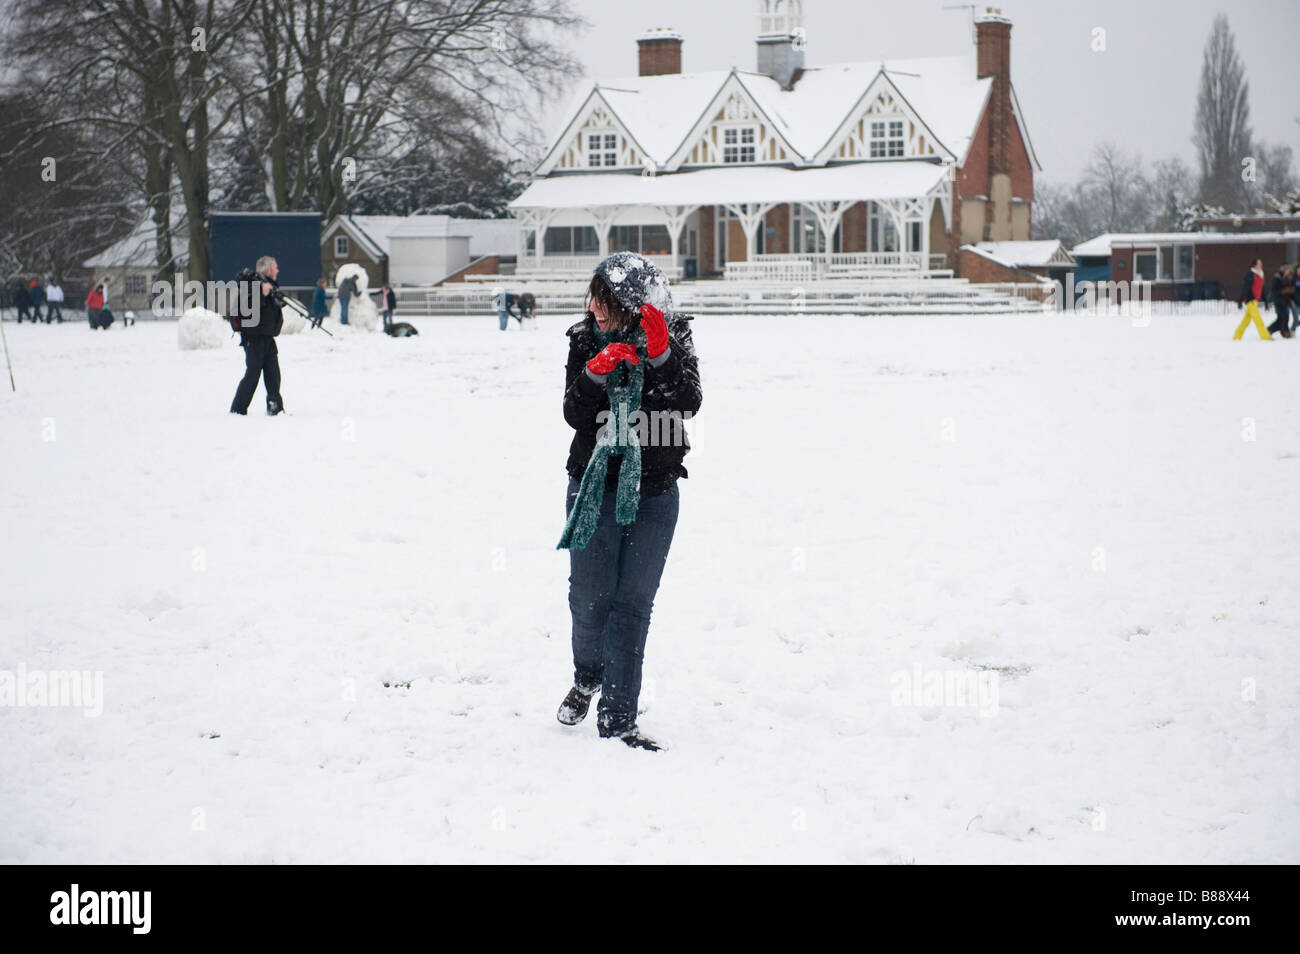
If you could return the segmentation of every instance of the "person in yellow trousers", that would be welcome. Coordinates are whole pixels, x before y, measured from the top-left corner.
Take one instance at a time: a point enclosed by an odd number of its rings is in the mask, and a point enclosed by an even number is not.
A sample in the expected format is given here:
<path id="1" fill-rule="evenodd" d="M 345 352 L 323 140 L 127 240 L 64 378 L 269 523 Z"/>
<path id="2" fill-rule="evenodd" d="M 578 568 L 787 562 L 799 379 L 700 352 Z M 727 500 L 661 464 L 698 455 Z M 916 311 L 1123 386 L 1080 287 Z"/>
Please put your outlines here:
<path id="1" fill-rule="evenodd" d="M 1238 304 L 1245 304 L 1245 313 L 1233 336 L 1234 340 L 1241 340 L 1247 328 L 1253 322 L 1262 340 L 1273 340 L 1260 316 L 1258 304 L 1262 297 L 1264 286 L 1264 274 L 1262 259 L 1257 258 L 1245 277 Z"/>

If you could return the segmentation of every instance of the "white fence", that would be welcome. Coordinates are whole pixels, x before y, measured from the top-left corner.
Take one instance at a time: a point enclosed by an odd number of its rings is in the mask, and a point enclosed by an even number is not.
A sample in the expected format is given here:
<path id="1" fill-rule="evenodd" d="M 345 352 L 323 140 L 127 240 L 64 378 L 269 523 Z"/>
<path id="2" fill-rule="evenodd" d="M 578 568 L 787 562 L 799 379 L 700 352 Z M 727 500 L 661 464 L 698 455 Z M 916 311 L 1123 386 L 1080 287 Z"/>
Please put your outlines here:
<path id="1" fill-rule="evenodd" d="M 760 253 L 751 260 L 726 263 L 724 274 L 727 280 L 816 281 L 832 279 L 865 279 L 883 277 L 952 277 L 952 271 L 944 268 L 945 256 L 914 252 L 834 252 L 828 253 Z"/>

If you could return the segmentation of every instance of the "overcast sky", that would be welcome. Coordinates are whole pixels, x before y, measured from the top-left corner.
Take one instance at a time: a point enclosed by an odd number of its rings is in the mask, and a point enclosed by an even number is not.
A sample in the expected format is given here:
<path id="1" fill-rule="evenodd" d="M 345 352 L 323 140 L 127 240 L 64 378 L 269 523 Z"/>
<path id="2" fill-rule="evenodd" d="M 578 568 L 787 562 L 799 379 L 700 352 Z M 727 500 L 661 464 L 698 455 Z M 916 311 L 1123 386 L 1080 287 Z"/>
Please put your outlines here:
<path id="1" fill-rule="evenodd" d="M 1127 0 L 1015 0 L 999 7 L 1012 21 L 1012 76 L 1045 177 L 1054 181 L 1072 180 L 1080 174 L 1095 143 L 1109 138 L 1149 160 L 1177 155 L 1196 168 L 1191 136 L 1202 51 L 1215 14 L 1226 13 L 1246 66 L 1255 139 L 1289 145 L 1300 156 L 1300 81 L 1300 6 L 1289 0 Z M 574 38 L 575 51 L 586 70 L 585 81 L 637 73 L 635 36 L 648 27 L 672 27 L 684 34 L 683 71 L 755 67 L 758 0 L 666 0 L 634 5 L 597 0 L 573 0 L 573 5 L 592 25 Z M 805 0 L 806 66 L 860 60 L 960 54 L 973 50 L 969 8 L 943 9 L 955 0 Z M 545 132 L 552 137 L 561 121 L 562 100 L 541 116 Z M 1094 28 L 1106 29 L 1106 52 L 1091 51 Z"/>

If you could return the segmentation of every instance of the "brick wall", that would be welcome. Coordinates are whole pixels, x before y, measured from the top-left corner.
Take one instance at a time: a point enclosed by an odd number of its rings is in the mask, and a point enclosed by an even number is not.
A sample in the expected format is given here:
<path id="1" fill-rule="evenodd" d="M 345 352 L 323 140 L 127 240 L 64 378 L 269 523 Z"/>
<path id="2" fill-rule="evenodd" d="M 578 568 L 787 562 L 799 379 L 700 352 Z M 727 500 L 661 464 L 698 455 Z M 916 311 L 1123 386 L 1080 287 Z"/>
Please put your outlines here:
<path id="1" fill-rule="evenodd" d="M 453 282 L 465 282 L 467 275 L 499 274 L 502 260 L 502 256 L 485 256 L 470 263 L 462 269 L 445 279 L 442 284 Z M 513 261 L 514 257 L 510 255 L 509 260 Z"/>
<path id="2" fill-rule="evenodd" d="M 772 254 L 781 254 L 790 252 L 790 234 L 791 206 L 787 203 L 776 206 L 767 213 L 764 219 L 765 225 L 773 230 L 771 237 L 766 239 L 765 252 Z"/>
<path id="3" fill-rule="evenodd" d="M 960 248 L 957 254 L 956 275 L 973 283 L 1034 282 L 1039 277 L 1027 270 L 1008 267 L 1002 265 L 966 248 Z"/>
<path id="4" fill-rule="evenodd" d="M 714 273 L 716 257 L 714 246 L 716 229 L 713 206 L 703 206 L 699 213 L 699 255 L 698 272 L 701 277 Z"/>
<path id="5" fill-rule="evenodd" d="M 848 208 L 844 213 L 841 223 L 841 250 L 847 253 L 866 251 L 866 237 L 867 207 L 864 202 L 857 202 Z"/>

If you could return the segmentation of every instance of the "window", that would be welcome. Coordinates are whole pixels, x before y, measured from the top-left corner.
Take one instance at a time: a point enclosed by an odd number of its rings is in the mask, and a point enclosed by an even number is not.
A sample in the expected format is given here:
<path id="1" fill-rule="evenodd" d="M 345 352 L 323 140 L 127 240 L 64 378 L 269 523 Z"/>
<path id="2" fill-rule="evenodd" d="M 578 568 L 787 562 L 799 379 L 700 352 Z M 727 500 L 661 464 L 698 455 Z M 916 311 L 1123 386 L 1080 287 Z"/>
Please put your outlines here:
<path id="1" fill-rule="evenodd" d="M 1195 247 L 1190 244 L 1174 245 L 1174 281 L 1192 281 L 1194 277 Z"/>
<path id="2" fill-rule="evenodd" d="M 903 120 L 879 120 L 871 122 L 871 134 L 869 152 L 871 158 L 887 158 L 902 157 L 904 153 L 904 143 Z"/>
<path id="3" fill-rule="evenodd" d="M 923 251 L 922 244 L 922 223 L 918 220 L 910 220 L 906 223 L 907 237 L 907 246 L 906 251 L 911 252 L 918 252 Z"/>
<path id="4" fill-rule="evenodd" d="M 753 163 L 756 158 L 756 144 L 757 132 L 755 126 L 734 126 L 723 128 L 723 163 Z"/>
<path id="5" fill-rule="evenodd" d="M 336 235 L 334 241 L 334 252 L 336 258 L 345 258 L 349 256 L 350 252 L 349 238 L 345 235 Z"/>
<path id="6" fill-rule="evenodd" d="M 612 132 L 601 131 L 587 134 L 587 154 L 589 167 L 597 167 L 601 166 L 612 167 L 617 165 L 617 135 Z"/>
<path id="7" fill-rule="evenodd" d="M 631 225 L 629 226 L 615 226 L 611 229 L 610 242 L 610 252 L 631 251 L 646 255 L 657 254 L 669 254 L 672 250 L 667 226 L 661 225 Z"/>
<path id="8" fill-rule="evenodd" d="M 599 251 L 598 238 L 595 228 L 590 226 L 559 226 L 546 229 L 544 241 L 544 255 L 596 255 Z"/>
<path id="9" fill-rule="evenodd" d="M 1134 253 L 1134 281 L 1148 281 L 1152 282 L 1158 280 L 1159 275 L 1158 268 L 1158 253 L 1154 250 L 1151 251 L 1139 252 Z"/>
<path id="10" fill-rule="evenodd" d="M 133 296 L 140 296 L 146 294 L 147 287 L 145 275 L 137 274 L 128 274 L 125 276 L 124 289 L 125 294 Z"/>
<path id="11" fill-rule="evenodd" d="M 536 252 L 536 230 L 532 229 L 528 229 L 523 231 L 525 250 L 525 255 L 530 256 L 535 256 Z"/>
<path id="12" fill-rule="evenodd" d="M 790 248 L 793 253 L 823 253 L 827 250 L 825 236 L 815 215 L 802 204 L 792 204 L 791 225 L 791 241 Z M 834 241 L 831 250 L 836 250 Z"/>

